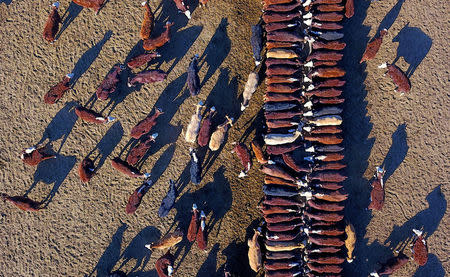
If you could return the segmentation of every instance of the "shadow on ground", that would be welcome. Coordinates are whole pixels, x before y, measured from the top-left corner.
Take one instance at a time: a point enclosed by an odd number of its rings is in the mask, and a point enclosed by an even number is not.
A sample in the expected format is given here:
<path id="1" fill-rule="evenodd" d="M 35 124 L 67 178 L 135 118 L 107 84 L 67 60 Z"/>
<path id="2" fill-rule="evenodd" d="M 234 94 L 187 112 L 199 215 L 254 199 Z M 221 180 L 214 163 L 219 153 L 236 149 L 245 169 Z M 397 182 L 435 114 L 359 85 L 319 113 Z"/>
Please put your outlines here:
<path id="1" fill-rule="evenodd" d="M 48 140 L 47 144 L 54 144 L 54 141 L 61 140 L 59 147 L 59 149 L 55 152 L 59 153 L 64 145 L 77 119 L 77 117 L 74 110 L 77 105 L 76 101 L 72 101 L 66 103 L 64 107 L 53 117 L 51 121 L 45 129 L 41 139 L 37 144 L 41 144 Z"/>
<path id="2" fill-rule="evenodd" d="M 231 207 L 232 201 L 232 193 L 230 184 L 224 175 L 225 167 L 221 166 L 213 175 L 213 181 L 206 184 L 196 191 L 187 190 L 176 202 L 174 206 L 176 213 L 171 229 L 175 227 L 187 232 L 191 217 L 192 204 L 196 203 L 199 209 L 204 211 L 206 215 L 206 231 L 209 236 L 217 236 L 221 229 L 222 219 Z M 178 258 L 176 267 L 180 266 L 184 260 L 193 244 L 183 239 L 174 255 Z M 211 233 L 214 228 L 217 228 L 217 233 Z M 211 245 L 206 250 L 211 251 Z M 182 254 L 181 259 L 179 256 Z"/>
<path id="3" fill-rule="evenodd" d="M 48 206 L 51 202 L 58 191 L 58 190 L 74 166 L 76 162 L 76 156 L 69 156 L 57 155 L 55 159 L 46 160 L 42 162 L 38 165 L 36 170 L 34 174 L 34 179 L 32 184 L 28 190 L 26 191 L 25 196 L 27 195 L 40 183 L 46 187 L 50 187 L 47 185 L 53 185 L 52 189 L 48 194 L 42 201 L 44 208 Z"/>
<path id="4" fill-rule="evenodd" d="M 121 246 L 124 233 L 128 227 L 126 223 L 121 223 L 112 237 L 111 242 L 105 250 L 92 271 L 89 275 L 85 275 L 85 277 L 89 276 L 93 276 L 94 272 L 97 272 L 97 276 L 107 276 L 108 273 L 110 273 L 119 259 L 120 258 Z"/>
<path id="5" fill-rule="evenodd" d="M 368 166 L 368 159 L 376 138 L 368 138 L 373 126 L 367 114 L 367 102 L 365 98 L 368 93 L 364 84 L 367 74 L 365 71 L 366 67 L 365 63 L 360 64 L 359 61 L 364 51 L 369 40 L 368 36 L 370 28 L 362 24 L 367 15 L 367 10 L 371 1 L 360 1 L 358 5 L 355 5 L 355 14 L 351 19 L 347 21 L 344 27 L 344 40 L 348 46 L 344 49 L 344 56 L 348 58 L 342 60 L 342 65 L 346 71 L 346 84 L 344 90 L 344 96 L 346 100 L 343 106 L 344 110 L 343 117 L 343 130 L 346 135 L 344 140 L 345 154 L 347 165 L 346 171 L 348 178 L 344 183 L 345 188 L 350 195 L 346 204 L 345 215 L 348 220 L 354 225 L 356 233 L 357 239 L 354 253 L 357 258 L 353 263 L 345 265 L 345 276 L 368 276 L 372 267 L 367 260 L 372 253 L 365 237 L 366 229 L 372 217 L 371 212 L 365 209 L 369 206 L 370 188 L 367 178 L 364 178 L 364 174 Z"/>
<path id="6" fill-rule="evenodd" d="M 407 141 L 406 124 L 400 124 L 392 136 L 392 143 L 390 148 L 384 160 L 380 166 L 385 169 L 384 182 L 386 183 L 389 178 L 400 165 L 403 161 L 407 154 L 409 147 Z"/>
<path id="7" fill-rule="evenodd" d="M 115 122 L 108 130 L 101 140 L 97 144 L 93 150 L 85 157 L 91 158 L 96 165 L 95 170 L 96 172 L 101 168 L 105 161 L 115 148 L 122 138 L 124 132 L 120 122 Z"/>
<path id="8" fill-rule="evenodd" d="M 75 19 L 79 14 L 82 10 L 84 8 L 80 6 L 71 1 L 68 8 L 65 11 L 61 18 L 62 18 L 62 24 L 60 30 L 55 38 L 57 41 L 62 34 L 67 28 Z"/>
<path id="9" fill-rule="evenodd" d="M 392 41 L 394 42 L 398 42 L 397 55 L 393 62 L 394 65 L 399 59 L 401 56 L 409 65 L 409 66 L 405 73 L 410 79 L 414 72 L 428 53 L 432 46 L 432 39 L 417 27 L 410 27 L 408 22 L 400 31 L 394 38 Z"/>

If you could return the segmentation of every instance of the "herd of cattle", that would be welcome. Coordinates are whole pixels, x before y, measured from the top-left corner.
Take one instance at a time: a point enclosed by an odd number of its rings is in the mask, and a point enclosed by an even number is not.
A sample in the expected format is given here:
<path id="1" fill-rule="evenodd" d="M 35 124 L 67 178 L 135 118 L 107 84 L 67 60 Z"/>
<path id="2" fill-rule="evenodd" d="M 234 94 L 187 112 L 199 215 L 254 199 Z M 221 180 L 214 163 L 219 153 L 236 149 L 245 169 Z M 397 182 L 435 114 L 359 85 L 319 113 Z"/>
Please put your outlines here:
<path id="1" fill-rule="evenodd" d="M 258 85 L 261 68 L 265 69 L 266 93 L 264 97 L 265 134 L 262 141 L 255 139 L 251 144 L 252 152 L 265 174 L 263 190 L 265 195 L 260 207 L 265 222 L 248 242 L 250 267 L 256 272 L 263 268 L 266 276 L 341 276 L 344 261 L 352 262 L 356 238 L 354 227 L 343 219 L 344 202 L 348 196 L 342 183 L 347 177 L 341 172 L 345 167 L 341 133 L 343 93 L 345 70 L 337 65 L 343 57 L 342 51 L 345 47 L 341 22 L 345 17 L 350 18 L 354 14 L 353 0 L 309 0 L 264 0 L 262 21 L 252 28 L 251 42 L 256 68 L 250 74 L 243 93 L 242 112 L 247 107 Z M 143 173 L 133 166 L 141 161 L 159 135 L 151 132 L 163 110 L 156 108 L 154 112 L 139 122 L 130 132 L 130 137 L 140 141 L 130 151 L 126 161 L 116 157 L 110 160 L 112 167 L 129 177 L 147 179 L 130 195 L 126 209 L 127 214 L 135 212 L 152 184 L 149 173 Z M 200 101 L 186 129 L 185 141 L 199 147 L 208 146 L 210 151 L 218 151 L 225 140 L 229 127 L 233 125 L 233 119 L 227 116 L 223 123 L 213 128 L 212 121 L 216 108 L 211 106 L 203 119 L 202 114 L 204 103 Z M 169 42 L 171 22 L 166 23 L 164 32 L 153 37 L 154 15 L 148 2 L 143 2 L 144 16 L 140 32 L 145 53 L 132 58 L 126 65 L 134 71 L 160 56 L 155 50 Z M 155 266 L 159 276 L 173 276 L 175 258 L 169 250 L 183 239 L 183 230 L 177 230 L 144 247 L 169 251 L 158 259 Z M 193 202 L 192 215 L 186 238 L 204 251 L 207 246 L 204 213 Z M 124 65 L 115 65 L 96 90 L 97 99 L 105 101 L 116 91 Z M 24 149 L 20 157 L 26 165 L 36 166 L 44 160 L 56 158 L 43 144 Z M 378 168 L 372 184 L 370 209 L 381 209 L 384 201 L 383 169 Z M 167 74 L 159 70 L 144 70 L 128 79 L 128 87 L 166 80 Z M 45 94 L 44 103 L 51 104 L 58 102 L 71 87 L 72 74 L 68 74 Z M 43 34 L 45 40 L 53 44 L 61 22 L 56 1 L 52 6 Z M 201 87 L 198 72 L 198 55 L 194 55 L 188 67 L 187 86 L 192 96 L 198 95 Z M 93 110 L 80 106 L 75 109 L 76 115 L 83 121 L 95 124 L 104 124 L 114 121 L 113 117 L 105 117 Z M 26 211 L 40 211 L 43 203 L 21 196 L 1 195 L 3 199 Z M 384 64 L 397 87 L 398 92 L 404 93 L 410 91 L 410 84 L 405 74 L 396 66 Z M 238 177 L 246 177 L 252 165 L 252 156 L 245 144 L 239 143 L 233 149 L 244 167 Z M 420 231 L 414 230 L 417 236 L 413 248 L 413 259 L 423 266 L 427 259 L 427 247 Z M 392 273 L 410 259 L 401 253 L 386 262 L 373 276 Z M 78 166 L 78 175 L 83 183 L 89 182 L 96 172 L 94 161 L 85 157 Z M 177 194 L 175 183 L 171 180 L 168 194 L 162 201 L 158 216 L 165 217 L 173 207 Z M 387 31 L 382 29 L 379 37 L 369 43 L 360 62 L 368 61 L 374 58 Z M 196 149 L 191 148 L 191 182 L 198 185 L 201 180 L 201 168 Z M 105 0 L 72 0 L 77 4 L 98 12 Z M 174 0 L 179 11 L 190 17 L 189 7 L 179 0 Z M 127 276 L 117 270 L 112 276 Z"/>
<path id="2" fill-rule="evenodd" d="M 342 276 L 344 261 L 352 262 L 356 239 L 355 231 L 352 225 L 344 219 L 344 202 L 348 196 L 342 183 L 347 178 L 342 171 L 345 167 L 342 131 L 341 105 L 345 100 L 342 96 L 345 81 L 342 77 L 347 73 L 338 64 L 343 57 L 342 50 L 347 46 L 343 40 L 341 20 L 354 16 L 354 0 L 264 0 L 262 20 L 252 28 L 251 40 L 256 68 L 250 75 L 244 91 L 242 109 L 246 108 L 259 81 L 260 64 L 264 61 L 266 92 L 264 98 L 265 133 L 263 138 L 266 146 L 266 154 L 259 140 L 252 141 L 251 147 L 258 162 L 262 164 L 262 172 L 266 174 L 263 187 L 264 197 L 260 206 L 264 220 L 262 225 L 248 241 L 249 250 L 248 255 L 251 268 L 257 272 L 263 268 L 267 277 L 292 276 Z M 384 202 L 383 169 L 378 168 L 372 182 L 371 203 L 368 208 L 380 210 Z M 396 91 L 402 94 L 410 90 L 410 83 L 403 71 L 394 65 L 383 64 L 380 68 L 388 67 L 388 74 L 396 85 Z M 411 259 L 404 254 L 400 253 L 382 264 L 381 268 L 370 274 L 376 276 L 391 274 Z M 420 266 L 427 262 L 428 250 L 420 230 L 413 230 L 416 236 L 412 249 L 413 258 Z M 373 59 L 378 51 L 387 30 L 382 30 L 379 36 L 368 44 L 361 62 Z M 251 165 L 250 155 L 244 144 L 235 147 L 244 168 L 240 175 L 244 177 Z"/>
<path id="3" fill-rule="evenodd" d="M 129 152 L 126 160 L 116 157 L 111 160 L 111 166 L 119 172 L 129 177 L 146 179 L 142 185 L 135 189 L 129 198 L 125 210 L 127 214 L 135 213 L 146 193 L 152 185 L 149 173 L 142 173 L 135 167 L 138 162 L 142 160 L 158 136 L 158 132 L 151 134 L 151 130 L 157 124 L 157 120 L 164 112 L 159 108 L 155 108 L 154 112 L 136 124 L 130 132 L 130 137 L 139 141 Z M 132 58 L 126 65 L 115 65 L 96 90 L 96 98 L 103 101 L 107 100 L 115 93 L 120 93 L 117 89 L 120 79 L 120 75 L 127 67 L 131 70 L 136 70 L 162 55 L 154 51 L 170 41 L 170 27 L 175 24 L 166 21 L 165 31 L 158 35 L 153 35 L 154 15 L 148 2 L 143 2 L 144 16 L 141 26 L 140 37 L 143 41 L 143 49 L 147 52 Z M 202 122 L 201 111 L 203 104 L 201 101 L 186 130 L 186 141 L 190 143 L 196 143 L 198 134 L 198 145 L 202 147 L 208 145 L 211 151 L 217 151 L 223 143 L 229 126 L 233 120 L 227 117 L 225 123 L 213 128 L 211 119 L 214 114 L 215 108 L 211 106 L 209 114 Z M 170 248 L 182 241 L 183 237 L 183 231 L 179 229 L 164 236 L 158 241 L 144 246 L 152 250 L 156 249 L 167 250 L 166 254 L 162 256 L 156 261 L 155 266 L 158 275 L 162 277 L 173 276 L 175 258 L 170 252 Z M 193 213 L 187 233 L 187 237 L 190 242 L 196 241 L 197 246 L 203 251 L 207 248 L 205 216 L 204 211 L 199 211 L 195 202 L 193 208 Z M 23 150 L 20 157 L 25 164 L 35 166 L 48 159 L 57 158 L 45 144 L 40 144 Z M 60 4 L 57 2 L 52 5 L 52 9 L 45 24 L 43 36 L 48 43 L 55 43 L 61 22 L 61 18 L 58 11 Z M 49 89 L 44 98 L 45 104 L 56 104 L 73 85 L 71 81 L 74 74 L 70 73 L 63 77 L 61 81 Z M 159 70 L 146 70 L 135 73 L 132 78 L 128 78 L 128 87 L 133 87 L 137 85 L 164 81 L 168 75 L 164 72 Z M 75 114 L 85 122 L 96 124 L 104 124 L 112 122 L 116 118 L 109 116 L 105 117 L 94 110 L 81 106 L 75 107 Z M 3 193 L 2 198 L 19 208 L 26 211 L 38 211 L 45 208 L 42 202 L 35 201 L 25 196 L 10 196 Z M 189 65 L 188 70 L 187 86 L 192 96 L 198 95 L 200 89 L 200 82 L 198 74 L 198 55 L 195 55 Z M 162 201 L 158 214 L 161 218 L 166 216 L 173 207 L 177 196 L 176 184 L 170 179 L 169 191 Z M 97 170 L 94 161 L 87 157 L 80 162 L 78 169 L 78 174 L 81 181 L 87 184 L 93 177 Z M 201 165 L 197 158 L 195 150 L 191 149 L 190 155 L 192 159 L 191 172 L 192 183 L 199 184 L 201 180 Z M 73 0 L 78 5 L 91 9 L 98 13 L 104 4 L 105 0 Z M 174 0 L 179 11 L 190 18 L 189 7 L 179 0 Z M 109 276 L 127 276 L 123 271 L 114 271 Z M 206 5 L 207 0 L 202 0 L 200 4 Z"/>

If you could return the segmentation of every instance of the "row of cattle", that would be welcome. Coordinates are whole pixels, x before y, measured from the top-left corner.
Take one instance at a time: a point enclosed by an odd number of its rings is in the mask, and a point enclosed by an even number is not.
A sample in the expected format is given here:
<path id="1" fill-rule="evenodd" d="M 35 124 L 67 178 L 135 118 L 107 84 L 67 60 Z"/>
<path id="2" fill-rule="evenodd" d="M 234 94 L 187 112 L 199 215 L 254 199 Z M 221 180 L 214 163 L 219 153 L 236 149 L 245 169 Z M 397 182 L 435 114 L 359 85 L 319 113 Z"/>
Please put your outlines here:
<path id="1" fill-rule="evenodd" d="M 347 166 L 344 162 L 342 130 L 341 105 L 345 100 L 342 96 L 345 70 L 337 65 L 343 57 L 342 51 L 346 45 L 342 40 L 343 36 L 341 22 L 345 17 L 350 18 L 354 13 L 353 0 L 332 0 L 264 0 L 262 22 L 252 27 L 251 39 L 256 67 L 264 61 L 266 91 L 264 102 L 266 155 L 260 142 L 252 141 L 252 149 L 265 174 L 263 190 L 265 195 L 260 208 L 264 218 L 263 225 L 248 242 L 250 267 L 256 272 L 263 268 L 266 276 L 341 276 L 345 260 L 352 262 L 356 239 L 355 231 L 352 225 L 344 220 L 344 202 L 348 196 L 341 183 L 347 178 L 341 171 Z M 383 181 L 383 170 L 377 168 L 377 173 L 372 182 L 371 209 L 381 209 L 384 200 Z M 404 72 L 396 66 L 384 64 L 380 68 L 387 67 L 389 75 L 397 86 L 396 91 L 403 93 L 410 91 L 410 83 Z M 418 264 L 425 265 L 427 257 L 427 247 L 420 230 L 414 230 L 416 237 L 412 247 L 413 257 Z M 394 272 L 410 259 L 401 253 L 389 259 L 372 275 L 377 276 Z M 252 72 L 244 90 L 242 109 L 247 107 L 259 81 L 257 72 Z M 374 59 L 386 30 L 382 30 L 379 37 L 369 43 L 360 62 Z M 249 152 L 243 144 L 235 148 L 244 167 L 242 174 L 246 173 L 251 165 Z M 265 41 L 265 58 L 262 54 L 263 47 Z"/>
<path id="2" fill-rule="evenodd" d="M 270 156 L 266 164 L 262 165 L 262 172 L 266 174 L 263 187 L 264 197 L 260 207 L 264 220 L 262 228 L 258 230 L 250 241 L 249 260 L 254 262 L 258 261 L 253 250 L 258 243 L 258 237 L 261 236 L 263 252 L 261 263 L 257 262 L 252 266 L 256 271 L 260 265 L 265 270 L 265 276 L 341 276 L 344 260 L 352 261 L 356 238 L 353 226 L 344 220 L 344 202 L 348 196 L 341 183 L 347 178 L 342 171 L 346 166 L 344 162 L 342 128 L 342 88 L 346 82 L 342 79 L 346 71 L 337 65 L 343 57 L 342 51 L 346 44 L 339 39 L 343 38 L 341 20 L 353 16 L 353 1 L 311 1 L 303 3 L 299 1 L 273 1 L 269 0 L 264 2 L 262 19 L 264 27 L 254 27 L 255 33 L 265 33 L 265 73 L 266 93 L 264 99 L 265 130 L 264 139 L 266 150 Z M 254 55 L 258 62 L 259 47 L 254 47 Z M 348 249 L 345 256 L 344 245 Z"/>

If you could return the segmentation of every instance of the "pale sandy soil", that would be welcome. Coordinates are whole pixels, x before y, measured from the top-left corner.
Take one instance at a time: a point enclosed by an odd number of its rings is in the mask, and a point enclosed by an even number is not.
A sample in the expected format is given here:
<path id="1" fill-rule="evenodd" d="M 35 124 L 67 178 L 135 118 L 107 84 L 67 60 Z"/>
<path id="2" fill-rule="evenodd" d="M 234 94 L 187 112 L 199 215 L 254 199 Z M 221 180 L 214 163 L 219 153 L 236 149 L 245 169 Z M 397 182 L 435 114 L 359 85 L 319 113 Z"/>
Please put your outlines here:
<path id="1" fill-rule="evenodd" d="M 242 276 L 251 276 L 247 263 L 245 240 L 259 220 L 256 206 L 262 194 L 261 185 L 262 175 L 255 170 L 244 180 L 236 178 L 240 167 L 236 158 L 230 153 L 233 141 L 250 141 L 261 120 L 257 115 L 262 101 L 262 87 L 244 114 L 239 113 L 239 96 L 253 63 L 248 39 L 251 25 L 257 22 L 260 12 L 260 1 L 227 1 L 211 0 L 207 8 L 196 8 L 190 21 L 176 12 L 174 4 L 168 0 L 151 2 L 157 16 L 156 32 L 160 32 L 166 19 L 175 22 L 172 41 L 160 50 L 162 57 L 152 66 L 170 71 L 166 81 L 132 90 L 126 88 L 126 76 L 120 84 L 121 91 L 110 103 L 90 100 L 97 87 L 114 64 L 123 62 L 137 53 L 142 12 L 139 1 L 109 1 L 97 16 L 66 1 L 61 1 L 61 14 L 69 9 L 68 26 L 54 45 L 45 44 L 41 36 L 51 1 L 8 0 L 0 5 L 0 106 L 2 110 L 0 114 L 0 191 L 15 195 L 26 194 L 37 201 L 48 200 L 47 210 L 30 214 L 1 203 L 0 235 L 4 242 L 0 255 L 0 276 L 104 276 L 108 270 L 120 268 L 132 276 L 156 276 L 153 263 L 163 252 L 152 252 L 142 246 L 179 226 L 187 230 L 191 206 L 194 201 L 207 212 L 209 239 L 206 253 L 184 241 L 175 251 L 178 276 L 219 276 L 227 259 L 232 270 Z M 391 249 L 411 236 L 411 228 L 425 228 L 431 253 L 428 264 L 420 269 L 411 262 L 395 276 L 443 276 L 450 271 L 449 261 L 447 204 L 450 194 L 448 187 L 448 78 L 448 15 L 446 1 L 418 1 L 407 0 L 384 19 L 397 2 L 392 0 L 379 2 L 359 1 L 355 17 L 347 23 L 346 40 L 349 45 L 343 65 L 348 69 L 345 111 L 346 142 L 349 180 L 346 186 L 351 195 L 346 213 L 358 231 L 357 259 L 346 269 L 347 276 L 364 276 L 391 255 Z M 156 106 L 166 111 L 155 130 L 161 135 L 151 149 L 152 154 L 142 166 L 142 171 L 152 172 L 155 183 L 134 215 L 126 215 L 124 210 L 129 194 L 141 183 L 118 174 L 110 167 L 110 158 L 120 155 L 125 157 L 130 141 L 129 132 L 134 124 L 151 112 Z M 189 183 L 189 155 L 183 132 L 198 100 L 205 100 L 208 106 L 215 105 L 219 112 L 214 121 L 221 122 L 226 114 L 236 119 L 225 146 L 217 155 L 207 155 L 210 167 L 206 166 L 202 183 L 198 186 Z M 412 89 L 410 94 L 401 97 L 394 94 L 392 82 L 376 66 L 383 62 L 393 62 L 398 48 L 407 55 L 396 63 L 405 70 L 411 60 L 425 56 L 411 76 Z M 367 183 L 375 167 L 384 161 L 387 171 L 386 204 L 381 212 L 367 213 L 369 188 Z M 38 168 L 26 167 L 18 157 L 20 150 L 49 137 L 59 158 L 42 163 Z M 76 120 L 73 109 L 77 102 L 118 118 L 116 123 L 106 126 L 92 126 Z M 77 74 L 75 87 L 59 103 L 50 106 L 43 103 L 43 96 L 50 87 L 71 71 Z M 358 63 L 366 43 L 376 32 L 381 22 L 390 29 L 377 58 L 365 66 Z M 185 85 L 187 64 L 195 53 L 202 57 L 200 77 L 204 85 L 199 96 L 189 97 Z M 90 153 L 102 163 L 97 174 L 89 184 L 83 185 L 75 174 L 78 163 Z M 169 178 L 178 180 L 180 196 L 168 217 L 161 219 L 156 215 L 161 201 L 167 191 Z M 409 28 L 401 37 L 400 44 L 392 41 L 409 21 Z M 427 53 L 427 36 L 433 41 Z"/>

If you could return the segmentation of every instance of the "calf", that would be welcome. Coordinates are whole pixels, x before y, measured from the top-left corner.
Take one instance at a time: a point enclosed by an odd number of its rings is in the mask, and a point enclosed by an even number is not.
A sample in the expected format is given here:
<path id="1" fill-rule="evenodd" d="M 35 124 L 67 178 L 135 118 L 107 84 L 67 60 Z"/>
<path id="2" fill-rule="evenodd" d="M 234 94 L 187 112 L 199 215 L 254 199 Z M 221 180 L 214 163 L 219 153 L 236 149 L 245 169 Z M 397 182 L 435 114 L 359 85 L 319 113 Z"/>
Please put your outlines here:
<path id="1" fill-rule="evenodd" d="M 248 77 L 248 79 L 245 85 L 243 95 L 243 101 L 241 105 L 241 111 L 243 111 L 248 107 L 249 103 L 250 100 L 258 85 L 259 79 L 258 74 L 255 72 L 251 72 Z"/>
<path id="2" fill-rule="evenodd" d="M 50 89 L 45 95 L 44 98 L 44 102 L 48 104 L 53 104 L 57 102 L 58 100 L 62 98 L 66 91 L 70 90 L 70 81 L 74 74 L 70 73 L 65 76 L 62 81 L 59 82 L 59 83 L 52 87 Z"/>
<path id="3" fill-rule="evenodd" d="M 44 146 L 34 146 L 23 150 L 20 157 L 22 161 L 26 164 L 31 166 L 35 166 L 39 164 L 41 162 L 48 159 L 55 158 L 57 156 L 46 153 L 46 147 Z"/>
<path id="4" fill-rule="evenodd" d="M 145 10 L 144 18 L 141 25 L 140 36 L 142 40 L 144 40 L 149 39 L 154 26 L 154 15 L 148 2 L 149 1 L 142 2 L 142 4 Z"/>
<path id="5" fill-rule="evenodd" d="M 238 177 L 241 178 L 247 176 L 247 174 L 250 169 L 252 164 L 251 162 L 251 158 L 250 153 L 248 149 L 245 144 L 241 143 L 239 143 L 233 148 L 232 153 L 236 153 L 236 154 L 240 160 L 244 168 L 240 173 Z"/>
<path id="6" fill-rule="evenodd" d="M 150 147 L 155 141 L 158 135 L 158 133 L 154 133 L 148 138 L 142 141 L 137 145 L 132 148 L 129 153 L 127 159 L 127 163 L 131 165 L 135 165 L 138 161 L 142 159 L 143 157 L 147 152 Z"/>
<path id="7" fill-rule="evenodd" d="M 83 7 L 93 9 L 97 15 L 99 11 L 104 3 L 105 0 L 73 0 L 74 3 L 78 5 Z"/>
<path id="8" fill-rule="evenodd" d="M 403 266 L 407 263 L 408 263 L 409 259 L 406 255 L 401 252 L 400 252 L 398 256 L 397 257 L 393 257 L 387 260 L 381 267 L 378 271 L 370 273 L 370 276 L 379 277 L 382 275 L 388 275 L 393 273 Z"/>
<path id="9" fill-rule="evenodd" d="M 200 90 L 200 80 L 198 74 L 199 69 L 198 68 L 198 60 L 199 56 L 197 53 L 192 59 L 192 60 L 189 65 L 187 73 L 188 73 L 187 79 L 187 83 L 191 96 L 193 96 L 198 95 L 198 94 Z"/>
<path id="10" fill-rule="evenodd" d="M 170 253 L 170 250 L 168 250 L 167 253 L 158 259 L 155 264 L 155 268 L 159 277 L 168 277 L 173 276 L 174 272 L 173 266 L 174 266 L 175 257 Z"/>
<path id="11" fill-rule="evenodd" d="M 264 164 L 268 163 L 268 160 L 264 151 L 262 148 L 261 144 L 256 140 L 254 140 L 251 142 L 251 146 L 254 154 L 257 160 L 260 164 Z"/>
<path id="12" fill-rule="evenodd" d="M 191 147 L 190 149 L 191 162 L 190 171 L 190 176 L 191 182 L 197 185 L 200 184 L 201 180 L 201 166 L 199 161 L 195 152 Z"/>
<path id="13" fill-rule="evenodd" d="M 150 116 L 151 115 L 148 116 L 133 127 L 129 135 L 133 138 L 138 139 L 147 133 L 151 130 L 153 126 L 155 126 L 157 122 L 157 118 L 164 113 L 161 109 L 157 108 L 156 107 L 154 114 Z"/>
<path id="14" fill-rule="evenodd" d="M 354 14 L 354 0 L 346 0 L 345 7 L 345 15 L 347 18 L 351 18 Z"/>
<path id="15" fill-rule="evenodd" d="M 117 87 L 118 82 L 120 81 L 119 76 L 121 72 L 125 67 L 121 65 L 117 65 L 115 66 L 114 66 L 112 71 L 108 74 L 97 89 L 96 92 L 97 98 L 101 100 L 106 100 L 108 99 L 110 94 L 114 93 Z"/>
<path id="16" fill-rule="evenodd" d="M 160 57 L 161 55 L 156 52 L 150 52 L 152 53 L 147 53 L 139 55 L 131 59 L 127 64 L 127 65 L 130 69 L 134 69 L 146 64 L 152 60 L 152 59 Z"/>
<path id="17" fill-rule="evenodd" d="M 225 136 L 227 132 L 229 127 L 228 125 L 232 126 L 233 118 L 228 118 L 230 117 L 226 116 L 226 121 L 222 124 L 218 126 L 216 130 L 212 133 L 211 138 L 209 142 L 209 147 L 211 151 L 217 151 L 225 140 Z"/>
<path id="18" fill-rule="evenodd" d="M 59 2 L 56 2 L 52 4 L 52 10 L 50 14 L 49 15 L 44 28 L 43 36 L 45 40 L 51 43 L 52 43 L 56 40 L 55 37 L 58 32 L 59 28 L 59 24 L 61 23 L 61 19 L 59 14 L 58 12 L 59 6 Z"/>
<path id="19" fill-rule="evenodd" d="M 147 70 L 149 71 L 144 71 L 137 74 L 137 75 L 130 79 L 129 77 L 128 82 L 128 87 L 131 87 L 136 85 L 137 84 L 145 84 L 149 83 L 160 82 L 166 79 L 167 75 L 168 74 L 160 70 Z"/>
<path id="20" fill-rule="evenodd" d="M 261 62 L 262 60 L 261 53 L 263 46 L 263 30 L 261 24 L 259 24 L 251 26 L 251 36 L 250 41 L 252 49 L 253 55 L 253 57 L 255 61 L 255 65 L 258 66 Z"/>
<path id="21" fill-rule="evenodd" d="M 112 159 L 111 162 L 112 167 L 123 174 L 133 178 L 148 178 L 150 175 L 150 173 L 144 173 L 138 172 L 140 171 L 135 168 L 134 168 L 124 161 L 123 161 L 116 157 L 117 158 Z"/>
<path id="22" fill-rule="evenodd" d="M 381 210 L 384 204 L 384 199 L 385 195 L 384 188 L 383 175 L 384 177 L 385 171 L 381 168 L 377 167 L 376 169 L 376 173 L 374 177 L 375 178 L 371 183 L 372 189 L 370 198 L 371 202 L 368 207 L 368 209 L 375 210 Z"/>
<path id="23" fill-rule="evenodd" d="M 134 213 L 137 209 L 141 202 L 143 197 L 147 192 L 152 185 L 152 181 L 150 180 L 146 180 L 143 184 L 134 191 L 130 196 L 128 202 L 126 206 L 126 213 L 129 214 Z"/>
<path id="24" fill-rule="evenodd" d="M 209 113 L 205 116 L 203 121 L 202 121 L 200 129 L 198 134 L 198 138 L 197 141 L 198 145 L 202 147 L 208 145 L 209 139 L 210 139 L 211 131 L 212 118 L 215 112 L 215 107 L 211 107 Z"/>
<path id="25" fill-rule="evenodd" d="M 190 122 L 187 127 L 185 135 L 185 141 L 191 143 L 195 143 L 200 127 L 201 119 L 202 119 L 201 112 L 203 106 L 203 102 L 201 100 L 196 106 L 196 110 L 195 114 L 191 116 L 191 118 Z"/>
<path id="26" fill-rule="evenodd" d="M 165 26 L 165 30 L 159 37 L 147 39 L 143 41 L 143 46 L 144 50 L 151 51 L 163 46 L 165 44 L 170 41 L 170 36 L 169 31 L 170 33 L 170 27 L 174 25 L 174 23 L 168 22 L 167 22 Z"/>
<path id="27" fill-rule="evenodd" d="M 368 43 L 365 51 L 360 61 L 360 63 L 364 62 L 365 61 L 372 60 L 376 55 L 382 43 L 383 38 L 387 33 L 387 29 L 384 29 L 380 31 L 379 37 L 378 37 L 374 39 L 370 42 Z"/>
<path id="28" fill-rule="evenodd" d="M 261 249 L 258 240 L 258 238 L 261 234 L 261 230 L 259 227 L 257 231 L 256 229 L 255 232 L 252 238 L 247 241 L 249 249 L 248 252 L 248 257 L 250 266 L 253 271 L 258 272 L 262 267 L 262 260 Z"/>
<path id="29" fill-rule="evenodd" d="M 202 210 L 201 212 L 200 219 L 200 225 L 197 232 L 196 239 L 198 248 L 202 250 L 206 250 L 207 245 L 206 228 L 206 222 L 205 224 L 206 218 L 205 214 Z"/>
<path id="30" fill-rule="evenodd" d="M 381 65 L 380 64 L 379 68 L 387 68 L 388 70 L 387 72 L 393 81 L 396 86 L 397 86 L 394 91 L 399 92 L 401 96 L 405 93 L 409 92 L 411 88 L 410 80 L 409 79 L 406 75 L 400 68 L 395 65 L 385 63 Z"/>
<path id="31" fill-rule="evenodd" d="M 86 184 L 87 183 L 88 183 L 93 176 L 95 171 L 95 167 L 94 163 L 90 158 L 86 157 L 80 164 L 78 168 L 78 173 L 81 181 Z"/>
<path id="32" fill-rule="evenodd" d="M 415 238 L 412 249 L 413 257 L 414 260 L 418 265 L 423 266 L 427 263 L 428 257 L 428 248 L 425 240 L 422 235 L 423 235 L 423 232 L 416 229 L 413 229 L 413 231 L 417 237 L 415 237 Z"/>
<path id="33" fill-rule="evenodd" d="M 346 241 L 345 239 L 345 244 L 347 251 L 347 260 L 350 264 L 354 259 L 354 257 L 353 253 L 355 246 L 356 241 L 356 237 L 355 230 L 352 224 L 348 223 L 345 228 L 345 232 L 347 236 Z"/>
<path id="34" fill-rule="evenodd" d="M 196 238 L 197 230 L 198 232 L 199 218 L 199 212 L 197 208 L 197 205 L 194 203 L 192 207 L 192 214 L 190 223 L 188 229 L 187 238 L 189 242 L 193 242 Z"/>
<path id="35" fill-rule="evenodd" d="M 174 181 L 170 179 L 169 184 L 169 190 L 167 194 L 163 199 L 159 208 L 158 213 L 159 217 L 162 218 L 168 215 L 169 212 L 172 208 L 175 202 L 175 200 L 177 196 L 177 192 L 176 188 L 175 183 Z"/>
<path id="36" fill-rule="evenodd" d="M 34 201 L 26 197 L 22 196 L 10 196 L 4 193 L 1 194 L 2 199 L 6 202 L 7 201 L 11 203 L 20 209 L 26 211 L 38 211 L 42 209 L 42 204 L 43 203 Z"/>
<path id="37" fill-rule="evenodd" d="M 81 119 L 84 121 L 97 124 L 103 124 L 113 122 L 116 118 L 109 116 L 105 118 L 100 114 L 92 110 L 80 106 L 75 109 L 75 111 L 76 115 Z"/>

